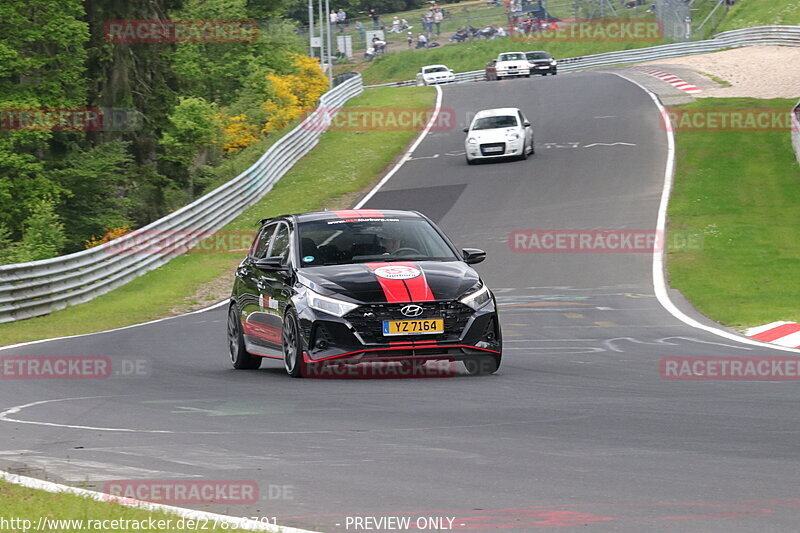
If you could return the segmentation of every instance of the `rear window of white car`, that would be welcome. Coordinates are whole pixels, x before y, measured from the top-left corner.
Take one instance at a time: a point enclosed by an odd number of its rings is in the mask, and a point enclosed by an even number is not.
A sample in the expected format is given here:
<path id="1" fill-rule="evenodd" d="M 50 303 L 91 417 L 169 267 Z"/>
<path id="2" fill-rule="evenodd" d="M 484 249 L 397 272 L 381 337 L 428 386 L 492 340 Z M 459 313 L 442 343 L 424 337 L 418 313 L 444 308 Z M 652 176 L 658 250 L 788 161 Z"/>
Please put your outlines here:
<path id="1" fill-rule="evenodd" d="M 478 118 L 473 125 L 472 130 L 481 130 L 501 128 L 514 127 L 518 125 L 517 117 L 513 116 L 492 116 L 490 117 L 486 117 Z"/>
<path id="2" fill-rule="evenodd" d="M 526 60 L 526 58 L 524 54 L 520 53 L 508 53 L 504 54 L 500 54 L 500 61 L 509 61 L 522 60 Z"/>
<path id="3" fill-rule="evenodd" d="M 448 69 L 445 67 L 431 67 L 424 69 L 424 72 L 427 73 L 442 72 L 446 72 Z"/>

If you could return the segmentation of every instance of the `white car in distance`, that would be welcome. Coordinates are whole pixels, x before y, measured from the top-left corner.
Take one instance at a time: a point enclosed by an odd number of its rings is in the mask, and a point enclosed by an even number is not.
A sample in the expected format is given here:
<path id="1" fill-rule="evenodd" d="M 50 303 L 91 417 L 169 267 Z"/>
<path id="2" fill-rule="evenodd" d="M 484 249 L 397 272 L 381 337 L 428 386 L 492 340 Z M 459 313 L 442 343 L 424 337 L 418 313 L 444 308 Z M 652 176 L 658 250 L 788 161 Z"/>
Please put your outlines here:
<path id="1" fill-rule="evenodd" d="M 498 80 L 503 78 L 524 76 L 530 78 L 530 63 L 527 58 L 525 53 L 519 52 L 507 52 L 499 54 L 495 64 L 496 74 Z"/>
<path id="2" fill-rule="evenodd" d="M 474 164 L 476 160 L 484 160 L 510 157 L 520 159 L 526 159 L 528 155 L 534 153 L 534 143 L 532 126 L 519 108 L 499 108 L 479 111 L 473 119 L 469 127 L 463 130 L 467 135 L 465 142 L 465 156 L 468 164 Z"/>
<path id="3" fill-rule="evenodd" d="M 422 67 L 417 75 L 417 85 L 432 85 L 444 83 L 450 83 L 455 81 L 453 70 L 444 65 L 428 65 Z"/>

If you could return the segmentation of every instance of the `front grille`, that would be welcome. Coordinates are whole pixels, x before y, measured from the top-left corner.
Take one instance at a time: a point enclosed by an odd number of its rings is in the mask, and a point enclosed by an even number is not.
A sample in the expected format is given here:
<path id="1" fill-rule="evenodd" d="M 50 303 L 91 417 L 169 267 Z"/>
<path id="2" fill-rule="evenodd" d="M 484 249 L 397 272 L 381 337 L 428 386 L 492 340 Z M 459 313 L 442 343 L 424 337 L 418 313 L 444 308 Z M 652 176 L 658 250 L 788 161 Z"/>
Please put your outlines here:
<path id="1" fill-rule="evenodd" d="M 506 148 L 506 143 L 487 143 L 480 145 L 481 155 L 504 155 Z"/>
<path id="2" fill-rule="evenodd" d="M 393 303 L 365 305 L 360 307 L 344 316 L 366 343 L 375 344 L 385 344 L 389 342 L 425 340 L 432 340 L 450 342 L 457 341 L 473 312 L 471 308 L 457 301 L 447 302 L 414 302 L 415 305 L 419 305 L 423 308 L 423 312 L 420 316 L 415 318 L 421 319 L 444 318 L 444 334 L 405 335 L 401 336 L 383 336 L 383 320 L 409 320 L 410 318 L 403 315 L 399 310 L 408 303 Z"/>

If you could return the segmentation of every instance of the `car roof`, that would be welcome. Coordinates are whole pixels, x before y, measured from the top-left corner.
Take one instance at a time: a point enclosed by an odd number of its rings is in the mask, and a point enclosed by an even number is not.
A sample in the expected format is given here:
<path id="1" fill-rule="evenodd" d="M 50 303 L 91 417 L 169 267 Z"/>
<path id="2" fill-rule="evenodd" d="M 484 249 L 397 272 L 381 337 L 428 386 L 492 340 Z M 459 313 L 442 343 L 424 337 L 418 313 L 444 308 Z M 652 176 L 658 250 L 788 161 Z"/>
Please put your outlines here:
<path id="1" fill-rule="evenodd" d="M 348 210 L 335 210 L 303 213 L 262 219 L 259 223 L 264 224 L 279 219 L 292 218 L 299 222 L 326 220 L 345 220 L 394 218 L 392 219 L 424 219 L 424 216 L 419 213 L 414 211 L 394 210 L 372 209 L 350 209 Z"/>
<path id="2" fill-rule="evenodd" d="M 550 55 L 549 52 L 541 50 L 535 50 L 531 51 L 525 52 L 526 54 L 535 53 L 544 53 Z"/>
<path id="3" fill-rule="evenodd" d="M 503 55 L 510 54 L 520 54 L 524 55 L 526 53 L 524 52 L 514 51 L 510 51 L 508 52 L 502 52 L 498 54 L 498 57 Z"/>
<path id="4" fill-rule="evenodd" d="M 424 69 L 436 67 L 440 67 L 449 68 L 445 65 L 441 64 L 434 64 L 430 65 L 426 65 L 420 68 L 423 69 Z"/>
<path id="5" fill-rule="evenodd" d="M 482 110 L 475 114 L 475 118 L 479 118 L 495 116 L 500 116 L 515 115 L 519 112 L 519 108 L 513 108 L 510 107 L 506 108 L 501 108 Z"/>

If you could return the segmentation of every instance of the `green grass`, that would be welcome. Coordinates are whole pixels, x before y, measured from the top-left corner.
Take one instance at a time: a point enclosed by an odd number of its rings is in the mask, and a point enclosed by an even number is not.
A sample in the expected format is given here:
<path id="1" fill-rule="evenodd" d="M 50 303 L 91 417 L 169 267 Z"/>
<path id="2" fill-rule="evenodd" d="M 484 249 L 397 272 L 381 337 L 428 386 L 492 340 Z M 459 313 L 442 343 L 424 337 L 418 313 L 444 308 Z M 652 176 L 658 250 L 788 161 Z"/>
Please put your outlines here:
<path id="1" fill-rule="evenodd" d="M 37 531 L 59 533 L 84 533 L 91 530 L 112 533 L 143 532 L 158 533 L 190 531 L 195 529 L 186 527 L 185 520 L 182 528 L 178 528 L 181 518 L 177 515 L 161 512 L 142 510 L 111 503 L 98 501 L 72 494 L 54 493 L 22 487 L 0 480 L 0 518 L 10 521 L 0 531 L 23 531 L 22 520 L 29 520 L 31 526 L 27 531 L 34 531 L 41 517 L 53 520 L 83 520 L 83 528 L 78 524 L 56 524 L 50 523 L 50 527 L 44 527 Z M 196 522 L 198 530 L 214 532 L 240 532 L 244 530 L 225 527 L 212 521 L 204 522 Z M 112 527 L 94 528 L 94 522 L 90 528 L 86 520 L 120 520 L 116 525 L 126 525 L 120 521 L 127 520 L 130 527 Z M 130 520 L 149 526 L 149 519 L 155 520 L 156 527 L 137 528 Z M 108 526 L 113 526 L 112 522 L 107 522 Z M 159 525 L 158 520 L 164 520 Z"/>
<path id="2" fill-rule="evenodd" d="M 721 31 L 726 31 L 735 29 L 766 25 L 800 25 L 800 3 L 795 0 L 741 0 L 731 7 L 726 17 L 716 30 Z"/>
<path id="3" fill-rule="evenodd" d="M 677 131 L 677 163 L 675 185 L 668 212 L 670 229 L 702 236 L 702 249 L 682 249 L 672 245 L 669 250 L 668 269 L 671 286 L 679 290 L 704 314 L 727 325 L 738 327 L 753 326 L 779 320 L 800 321 L 800 278 L 797 274 L 800 270 L 800 171 L 792 149 L 789 131 L 735 132 Z M 718 110 L 733 109 L 791 109 L 796 101 L 785 99 L 762 100 L 747 98 L 724 99 L 705 98 L 680 109 Z"/>
<path id="4" fill-rule="evenodd" d="M 222 232 L 252 231 L 260 218 L 287 213 L 350 207 L 353 194 L 372 184 L 383 170 L 419 133 L 415 130 L 387 131 L 340 131 L 324 132 L 318 146 L 294 166 L 265 197 L 224 228 Z M 167 264 L 95 300 L 54 312 L 49 315 L 0 325 L 0 345 L 4 345 L 51 337 L 93 332 L 138 323 L 172 314 L 175 307 L 186 305 L 186 299 L 225 273 L 230 273 L 243 256 L 241 252 L 229 253 L 192 253 L 181 256 Z M 424 87 L 384 88 L 371 90 L 348 102 L 347 107 L 413 108 L 430 109 L 433 105 L 435 89 Z"/>
<path id="5" fill-rule="evenodd" d="M 373 84 L 414 79 L 420 67 L 430 64 L 444 64 L 458 72 L 477 70 L 483 69 L 488 61 L 497 57 L 500 52 L 513 51 L 546 50 L 557 58 L 566 58 L 620 50 L 624 50 L 657 45 L 664 42 L 630 42 L 598 41 L 592 42 L 552 41 L 528 42 L 518 41 L 506 38 L 491 40 L 475 40 L 471 42 L 451 44 L 437 48 L 419 51 L 409 50 L 389 54 L 379 57 L 368 67 L 361 72 L 366 84 Z"/>

